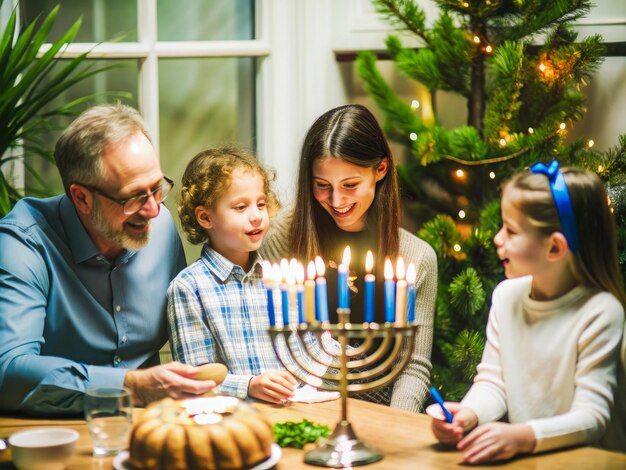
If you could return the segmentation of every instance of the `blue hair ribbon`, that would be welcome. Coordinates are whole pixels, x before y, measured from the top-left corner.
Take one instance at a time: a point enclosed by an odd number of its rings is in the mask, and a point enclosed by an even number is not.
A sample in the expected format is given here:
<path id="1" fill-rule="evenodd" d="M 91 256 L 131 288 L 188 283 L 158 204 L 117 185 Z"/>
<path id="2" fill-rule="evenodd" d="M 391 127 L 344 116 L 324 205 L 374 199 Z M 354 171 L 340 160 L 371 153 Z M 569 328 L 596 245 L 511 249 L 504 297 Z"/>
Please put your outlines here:
<path id="1" fill-rule="evenodd" d="M 576 220 L 567 186 L 563 175 L 559 170 L 559 162 L 555 159 L 547 166 L 542 163 L 536 163 L 530 167 L 530 172 L 544 174 L 548 177 L 551 190 L 561 225 L 562 232 L 566 239 L 572 253 L 576 254 L 577 248 L 577 229 Z"/>

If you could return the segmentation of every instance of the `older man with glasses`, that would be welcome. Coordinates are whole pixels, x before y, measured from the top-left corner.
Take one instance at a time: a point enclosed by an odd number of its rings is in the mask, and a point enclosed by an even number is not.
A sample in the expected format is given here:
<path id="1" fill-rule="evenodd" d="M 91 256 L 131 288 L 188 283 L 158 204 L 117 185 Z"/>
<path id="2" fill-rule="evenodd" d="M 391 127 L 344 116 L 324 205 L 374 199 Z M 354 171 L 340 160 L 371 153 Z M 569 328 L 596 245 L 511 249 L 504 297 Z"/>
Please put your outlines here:
<path id="1" fill-rule="evenodd" d="M 158 351 L 167 341 L 166 316 L 166 291 L 170 281 L 186 264 L 180 239 L 170 214 L 161 204 L 173 187 L 173 182 L 162 174 L 158 158 L 142 119 L 134 109 L 121 105 L 103 105 L 86 110 L 63 133 L 56 145 L 55 158 L 65 189 L 64 195 L 44 199 L 24 198 L 0 222 L 0 409 L 22 411 L 31 414 L 67 414 L 81 411 L 84 390 L 94 387 L 127 387 L 132 391 L 135 403 L 140 405 L 167 395 L 176 398 L 206 393 L 215 386 L 213 381 L 193 380 L 198 368 L 178 363 L 159 365 Z"/>

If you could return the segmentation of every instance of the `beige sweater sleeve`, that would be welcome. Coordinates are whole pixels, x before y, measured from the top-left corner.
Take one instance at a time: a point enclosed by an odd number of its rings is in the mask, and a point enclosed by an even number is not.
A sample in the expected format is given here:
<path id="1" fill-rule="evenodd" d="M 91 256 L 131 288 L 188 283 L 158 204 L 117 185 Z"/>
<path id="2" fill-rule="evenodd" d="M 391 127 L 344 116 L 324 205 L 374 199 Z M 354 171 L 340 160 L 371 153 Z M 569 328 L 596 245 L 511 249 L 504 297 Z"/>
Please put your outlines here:
<path id="1" fill-rule="evenodd" d="M 400 253 L 407 265 L 412 262 L 416 266 L 417 274 L 416 285 L 415 318 L 419 325 L 415 336 L 413 353 L 410 362 L 394 384 L 391 402 L 392 407 L 415 412 L 422 411 L 424 402 L 426 398 L 430 381 L 431 359 L 434 317 L 437 288 L 437 260 L 434 250 L 424 241 L 402 229 L 400 235 Z"/>

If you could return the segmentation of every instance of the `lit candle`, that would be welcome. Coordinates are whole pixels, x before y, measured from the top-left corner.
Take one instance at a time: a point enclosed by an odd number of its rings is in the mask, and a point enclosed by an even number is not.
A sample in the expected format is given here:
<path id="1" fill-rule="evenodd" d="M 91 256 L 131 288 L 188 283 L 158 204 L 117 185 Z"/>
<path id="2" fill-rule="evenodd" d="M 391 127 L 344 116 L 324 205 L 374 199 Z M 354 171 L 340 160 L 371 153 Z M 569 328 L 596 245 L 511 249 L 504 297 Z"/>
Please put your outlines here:
<path id="1" fill-rule="evenodd" d="M 342 263 L 338 266 L 338 308 L 346 309 L 350 309 L 349 300 L 348 275 L 349 271 L 349 265 L 351 256 L 350 247 L 346 245 L 343 255 Z"/>
<path id="2" fill-rule="evenodd" d="M 304 282 L 305 315 L 307 322 L 312 323 L 315 319 L 315 285 L 316 269 L 314 261 L 309 261 L 307 268 L 307 278 Z"/>
<path id="3" fill-rule="evenodd" d="M 396 326 L 406 326 L 406 313 L 407 291 L 407 281 L 404 279 L 405 275 L 405 267 L 403 257 L 398 257 L 396 268 L 396 275 L 397 279 L 396 288 L 396 316 L 395 320 Z"/>
<path id="4" fill-rule="evenodd" d="M 275 313 L 273 299 L 272 284 L 272 267 L 269 261 L 263 261 L 263 275 L 264 283 L 266 288 L 267 296 L 267 306 L 270 326 L 275 326 L 276 323 L 275 318 Z"/>
<path id="5" fill-rule="evenodd" d="M 321 322 L 328 321 L 329 319 L 328 310 L 327 287 L 326 280 L 324 276 L 325 272 L 325 264 L 321 257 L 317 256 L 315 259 L 315 263 L 317 274 L 315 290 L 316 319 Z"/>
<path id="6" fill-rule="evenodd" d="M 372 273 L 373 267 L 373 255 L 371 251 L 367 251 L 365 266 L 366 268 L 366 274 L 364 278 L 365 300 L 365 316 L 364 318 L 365 322 L 374 322 L 375 302 L 375 277 Z"/>
<path id="7" fill-rule="evenodd" d="M 408 323 L 411 323 L 415 321 L 415 290 L 416 272 L 414 264 L 410 263 L 408 266 L 407 271 L 408 295 L 407 318 Z"/>
<path id="8" fill-rule="evenodd" d="M 286 281 L 289 274 L 289 264 L 286 259 L 282 259 L 280 265 L 280 280 L 281 303 L 283 326 L 287 326 L 289 323 L 289 309 L 288 290 Z"/>
<path id="9" fill-rule="evenodd" d="M 385 279 L 384 283 L 385 317 L 385 322 L 389 322 L 393 323 L 395 319 L 395 284 L 392 264 L 389 258 L 386 258 L 384 266 L 384 275 Z"/>
<path id="10" fill-rule="evenodd" d="M 298 315 L 298 319 L 299 323 L 305 323 L 304 306 L 303 298 L 304 296 L 304 268 L 301 263 L 297 263 L 295 272 L 297 272 L 295 276 L 297 285 L 297 299 Z"/>

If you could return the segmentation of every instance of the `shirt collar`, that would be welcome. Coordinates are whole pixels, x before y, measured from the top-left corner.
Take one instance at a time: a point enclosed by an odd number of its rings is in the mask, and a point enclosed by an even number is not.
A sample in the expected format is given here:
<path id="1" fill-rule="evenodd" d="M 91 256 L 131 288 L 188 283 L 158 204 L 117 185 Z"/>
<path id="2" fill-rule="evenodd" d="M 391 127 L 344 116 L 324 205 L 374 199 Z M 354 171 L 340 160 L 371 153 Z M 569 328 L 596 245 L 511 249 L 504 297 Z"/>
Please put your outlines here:
<path id="1" fill-rule="evenodd" d="M 254 259 L 251 267 L 248 273 L 244 273 L 243 268 L 233 263 L 212 248 L 208 244 L 204 244 L 202 251 L 202 259 L 209 269 L 223 282 L 230 276 L 228 275 L 239 273 L 242 278 L 245 275 L 250 275 L 256 273 L 261 273 L 262 267 L 262 257 L 256 252 L 251 253 L 251 255 Z"/>
<path id="2" fill-rule="evenodd" d="M 78 216 L 74 204 L 65 194 L 61 200 L 59 207 L 60 216 L 69 244 L 75 263 L 79 264 L 95 257 L 104 260 L 106 260 L 95 245 Z M 132 250 L 124 250 L 115 263 L 119 264 L 127 262 L 136 252 Z"/>

